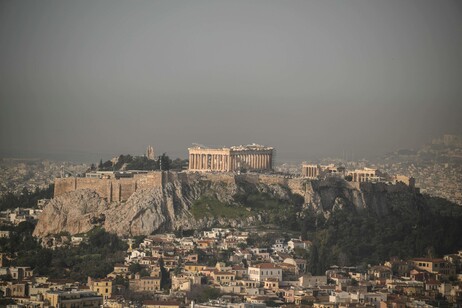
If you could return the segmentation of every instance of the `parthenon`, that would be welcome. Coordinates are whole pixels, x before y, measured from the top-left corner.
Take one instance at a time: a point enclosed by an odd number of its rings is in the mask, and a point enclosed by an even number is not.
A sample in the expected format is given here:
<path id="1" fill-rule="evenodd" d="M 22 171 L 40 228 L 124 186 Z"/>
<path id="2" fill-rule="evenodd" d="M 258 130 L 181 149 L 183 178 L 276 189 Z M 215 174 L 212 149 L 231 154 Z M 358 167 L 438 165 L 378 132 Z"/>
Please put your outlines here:
<path id="1" fill-rule="evenodd" d="M 250 171 L 267 171 L 272 169 L 273 148 L 255 144 L 244 146 L 237 146 L 218 148 L 208 148 L 201 146 L 196 146 L 188 149 L 189 151 L 189 171 L 209 171 L 230 172 L 243 170 Z"/>

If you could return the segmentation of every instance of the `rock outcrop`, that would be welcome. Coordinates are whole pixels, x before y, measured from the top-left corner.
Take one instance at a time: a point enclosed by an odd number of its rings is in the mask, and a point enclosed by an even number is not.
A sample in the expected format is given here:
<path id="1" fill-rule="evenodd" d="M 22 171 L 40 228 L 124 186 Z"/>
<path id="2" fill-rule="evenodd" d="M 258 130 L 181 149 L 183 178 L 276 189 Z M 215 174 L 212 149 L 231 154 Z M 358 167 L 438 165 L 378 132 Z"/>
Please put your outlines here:
<path id="1" fill-rule="evenodd" d="M 34 231 L 34 236 L 44 236 L 50 234 L 57 234 L 63 231 L 66 231 L 72 234 L 76 234 L 89 231 L 95 226 L 100 224 L 105 219 L 103 215 L 109 209 L 107 202 L 99 197 L 97 193 L 90 190 L 86 189 L 71 192 L 50 200 L 45 206 L 38 223 Z"/>
<path id="2" fill-rule="evenodd" d="M 177 177 L 174 173 L 164 187 L 156 187 L 138 190 L 129 197 L 126 202 L 108 202 L 92 189 L 85 189 L 67 192 L 49 201 L 40 217 L 34 233 L 38 238 L 64 231 L 74 234 L 87 232 L 96 226 L 101 226 L 110 232 L 125 236 L 147 235 L 152 233 L 182 229 L 186 230 L 219 225 L 236 227 L 256 224 L 261 218 L 260 212 L 241 220 L 218 217 L 204 217 L 196 220 L 190 210 L 194 202 L 203 196 L 211 197 L 231 206 L 239 203 L 239 196 L 258 193 L 263 193 L 283 203 L 291 202 L 293 195 L 300 195 L 300 211 L 310 208 L 327 216 L 336 209 L 362 210 L 369 209 L 379 214 L 387 213 L 392 207 L 396 199 L 412 204 L 414 193 L 406 186 L 393 186 L 382 184 L 370 184 L 362 186 L 339 179 L 331 178 L 323 181 L 300 179 L 277 181 L 273 178 L 266 181 L 253 177 L 237 176 L 232 180 L 227 177 L 226 181 L 214 176 L 204 177 L 192 175 Z"/>

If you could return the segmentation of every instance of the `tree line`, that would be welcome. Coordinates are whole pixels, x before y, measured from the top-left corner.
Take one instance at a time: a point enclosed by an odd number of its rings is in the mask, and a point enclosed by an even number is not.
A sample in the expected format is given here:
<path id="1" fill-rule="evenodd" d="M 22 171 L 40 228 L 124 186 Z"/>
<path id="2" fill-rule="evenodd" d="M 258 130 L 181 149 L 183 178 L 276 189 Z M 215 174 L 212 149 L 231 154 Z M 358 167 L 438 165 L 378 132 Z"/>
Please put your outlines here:
<path id="1" fill-rule="evenodd" d="M 43 199 L 48 199 L 53 198 L 54 184 L 50 184 L 47 188 L 37 188 L 33 191 L 29 191 L 26 187 L 19 194 L 15 194 L 9 191 L 0 198 L 0 211 L 11 209 L 19 208 L 36 208 L 38 200 Z"/>
<path id="2" fill-rule="evenodd" d="M 103 162 L 102 158 L 97 166 L 92 164 L 90 171 L 109 171 L 132 170 L 182 170 L 187 167 L 188 161 L 178 158 L 173 160 L 165 153 L 164 153 L 153 160 L 145 156 L 120 155 L 114 164 L 113 160 L 108 160 Z"/>

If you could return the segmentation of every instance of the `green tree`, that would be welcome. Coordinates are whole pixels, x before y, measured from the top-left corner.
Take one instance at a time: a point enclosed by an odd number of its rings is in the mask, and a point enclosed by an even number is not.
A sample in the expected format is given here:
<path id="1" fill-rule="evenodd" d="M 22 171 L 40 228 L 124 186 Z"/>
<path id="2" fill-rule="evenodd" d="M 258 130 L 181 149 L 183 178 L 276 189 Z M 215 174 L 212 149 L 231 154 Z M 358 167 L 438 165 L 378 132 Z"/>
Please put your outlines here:
<path id="1" fill-rule="evenodd" d="M 159 266 L 161 271 L 161 280 L 160 285 L 162 290 L 169 290 L 171 287 L 171 280 L 169 271 L 164 267 L 164 261 L 162 257 L 161 257 L 158 262 L 159 262 Z"/>
<path id="2" fill-rule="evenodd" d="M 128 269 L 130 273 L 134 274 L 137 273 L 142 272 L 140 271 L 144 268 L 138 263 L 134 263 L 130 264 Z"/>
<path id="3" fill-rule="evenodd" d="M 170 170 L 171 160 L 166 154 L 167 153 L 163 153 L 158 159 L 159 163 L 159 169 L 163 171 L 168 170 Z"/>

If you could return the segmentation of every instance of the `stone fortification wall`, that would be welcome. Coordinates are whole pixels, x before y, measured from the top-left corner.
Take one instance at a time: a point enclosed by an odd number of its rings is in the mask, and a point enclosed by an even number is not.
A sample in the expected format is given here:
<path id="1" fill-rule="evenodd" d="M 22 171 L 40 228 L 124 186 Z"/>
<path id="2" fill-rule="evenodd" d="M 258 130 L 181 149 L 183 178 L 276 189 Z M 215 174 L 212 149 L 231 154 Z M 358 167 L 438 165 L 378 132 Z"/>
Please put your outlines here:
<path id="1" fill-rule="evenodd" d="M 136 175 L 132 178 L 122 178 L 118 179 L 112 178 L 59 178 L 55 179 L 55 186 L 54 197 L 58 196 L 70 191 L 82 189 L 91 189 L 110 202 L 115 201 L 125 201 L 135 192 L 139 190 L 159 187 L 162 188 L 168 183 L 181 182 L 179 183 L 190 184 L 196 181 L 207 180 L 213 182 L 218 182 L 232 186 L 239 182 L 245 182 L 253 184 L 279 185 L 288 188 L 294 193 L 305 197 L 305 203 L 312 203 L 318 201 L 314 191 L 323 186 L 334 188 L 341 188 L 358 191 L 390 193 L 407 191 L 418 192 L 418 190 L 411 188 L 405 184 L 399 183 L 395 185 L 391 185 L 383 183 L 356 183 L 341 181 L 334 179 L 323 181 L 313 181 L 303 178 L 289 178 L 275 175 L 255 174 L 211 173 L 195 173 L 159 171 Z"/>
<path id="2" fill-rule="evenodd" d="M 268 185 L 275 185 L 288 186 L 288 179 L 281 176 L 269 175 L 261 174 L 260 176 L 259 174 L 259 179 L 260 183 Z"/>
<path id="3" fill-rule="evenodd" d="M 200 179 L 201 175 L 200 173 L 196 173 L 176 172 L 166 172 L 165 175 L 164 183 L 173 183 L 177 181 L 178 182 L 186 184 L 189 184 Z"/>
<path id="4" fill-rule="evenodd" d="M 122 178 L 118 179 L 112 178 L 59 178 L 55 179 L 55 186 L 54 197 L 64 194 L 63 193 L 80 189 L 90 189 L 98 193 L 102 198 L 106 198 L 109 202 L 116 201 L 126 201 L 132 194 L 138 190 L 159 187 L 164 187 L 166 183 L 173 183 L 177 181 L 181 183 L 189 183 L 200 180 L 207 180 L 213 182 L 220 182 L 229 185 L 234 185 L 238 182 L 247 182 L 253 184 L 280 185 L 286 187 L 301 195 L 305 195 L 306 179 L 289 179 L 281 176 L 258 174 L 242 174 L 238 175 L 231 173 L 194 173 L 160 171 L 156 172 L 151 172 L 147 174 L 138 174 L 131 178 Z"/>
<path id="5" fill-rule="evenodd" d="M 136 183 L 136 187 L 135 191 L 139 189 L 146 189 L 154 187 L 163 187 L 163 177 L 162 172 L 151 172 L 145 175 L 135 175 L 134 179 Z"/>
<path id="6" fill-rule="evenodd" d="M 88 189 L 90 189 L 96 192 L 101 196 L 105 198 L 109 198 L 108 190 L 111 183 L 110 180 L 106 179 L 84 178 L 75 178 L 76 181 L 75 190 Z M 56 196 L 56 191 L 55 194 Z"/>
<path id="7" fill-rule="evenodd" d="M 112 178 L 105 178 L 101 179 L 95 178 L 56 178 L 55 181 L 54 197 L 61 195 L 67 192 L 83 189 L 90 189 L 96 192 L 102 198 L 106 198 L 109 202 L 116 201 L 126 201 L 136 190 L 157 187 L 163 187 L 165 175 L 161 172 L 153 172 L 146 175 L 136 175 L 132 178 L 122 178 L 118 179 Z"/>
<path id="8" fill-rule="evenodd" d="M 229 185 L 233 185 L 236 184 L 236 178 L 234 174 L 230 173 L 205 173 L 201 176 L 206 179 L 213 182 L 222 182 Z"/>
<path id="9" fill-rule="evenodd" d="M 122 178 L 118 180 L 119 188 L 118 186 L 119 192 L 119 199 L 114 201 L 123 201 L 128 200 L 128 199 L 137 189 L 137 183 L 136 179 L 132 178 Z"/>
<path id="10" fill-rule="evenodd" d="M 76 186 L 77 178 L 72 177 L 70 178 L 56 178 L 54 182 L 54 197 L 61 195 L 66 192 L 76 190 Z"/>

